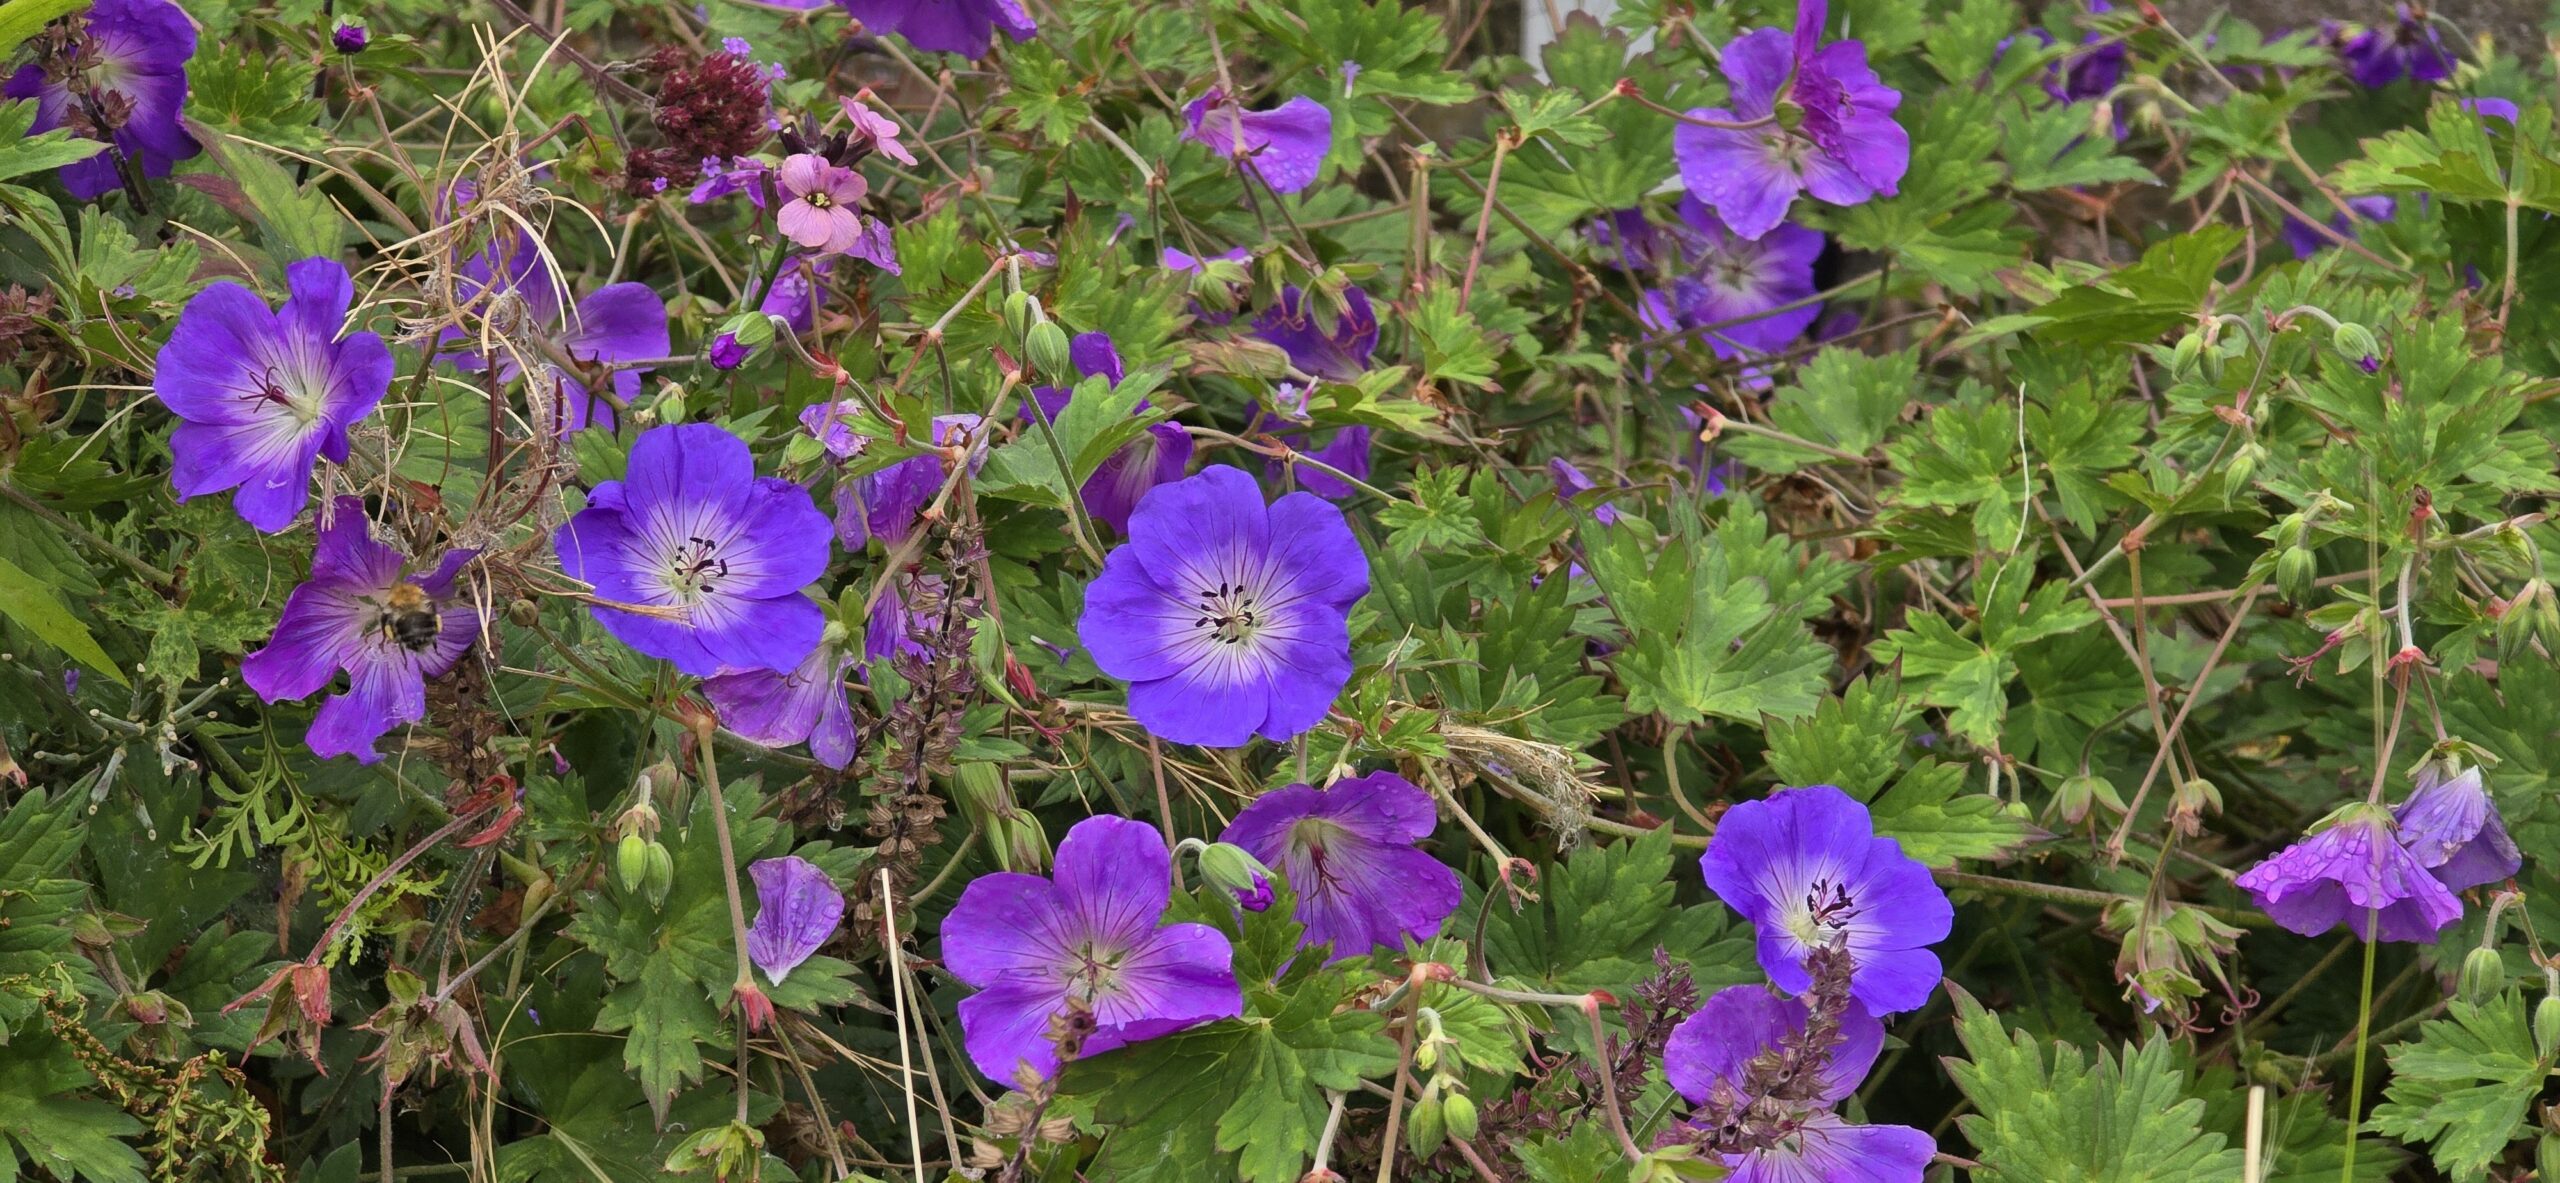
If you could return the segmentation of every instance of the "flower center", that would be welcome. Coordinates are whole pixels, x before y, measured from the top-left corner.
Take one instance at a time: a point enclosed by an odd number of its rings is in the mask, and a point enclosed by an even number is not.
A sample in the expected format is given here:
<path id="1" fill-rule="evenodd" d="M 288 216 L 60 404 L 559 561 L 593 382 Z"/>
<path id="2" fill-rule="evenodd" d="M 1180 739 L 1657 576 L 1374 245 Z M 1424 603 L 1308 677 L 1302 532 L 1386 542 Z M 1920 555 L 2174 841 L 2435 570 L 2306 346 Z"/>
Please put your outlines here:
<path id="1" fill-rule="evenodd" d="M 1844 942 L 1847 927 L 1858 916 L 1860 909 L 1846 885 L 1826 878 L 1817 878 L 1808 887 L 1801 910 L 1789 919 L 1788 927 L 1792 935 L 1807 946 L 1821 946 Z"/>
<path id="2" fill-rule="evenodd" d="M 1257 611 L 1257 598 L 1249 588 L 1241 583 L 1230 584 L 1222 582 L 1213 589 L 1204 589 L 1198 593 L 1198 612 L 1194 626 L 1218 643 L 1241 646 L 1249 642 L 1266 621 Z"/>
<path id="3" fill-rule="evenodd" d="M 833 197 L 822 191 L 814 191 L 803 195 L 802 200 L 812 208 L 817 209 L 827 209 L 834 205 Z"/>
<path id="4" fill-rule="evenodd" d="M 297 427 L 308 427 L 320 418 L 319 400 L 304 396 L 299 390 L 304 384 L 291 382 L 278 366 L 269 363 L 235 397 L 265 414 L 282 414 L 290 417 Z"/>
<path id="5" fill-rule="evenodd" d="M 681 598 L 692 601 L 716 592 L 720 582 L 729 576 L 729 564 L 719 555 L 720 543 L 707 537 L 692 536 L 671 555 L 667 568 L 668 587 Z"/>
<path id="6" fill-rule="evenodd" d="M 1106 947 L 1098 942 L 1089 941 L 1075 947 L 1067 971 L 1071 995 L 1091 1005 L 1115 985 L 1126 950 Z"/>

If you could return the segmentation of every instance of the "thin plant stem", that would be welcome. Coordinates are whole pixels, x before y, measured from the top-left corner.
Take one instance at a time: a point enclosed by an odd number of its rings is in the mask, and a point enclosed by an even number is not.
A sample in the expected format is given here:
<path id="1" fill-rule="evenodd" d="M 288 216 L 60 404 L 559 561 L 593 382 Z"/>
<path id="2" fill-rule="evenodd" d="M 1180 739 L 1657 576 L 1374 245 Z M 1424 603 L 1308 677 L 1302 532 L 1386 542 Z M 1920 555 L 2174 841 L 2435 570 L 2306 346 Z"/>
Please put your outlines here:
<path id="1" fill-rule="evenodd" d="M 2378 943 L 2374 939 L 2364 939 L 2356 1042 L 2346 1125 L 2346 1140 L 2340 1176 L 2341 1183 L 2353 1183 L 2359 1140 L 2358 1134 L 2361 1118 L 2361 1104 L 2365 1090 L 2366 1054 L 2372 1008 L 2373 983 Z M 2378 907 L 2368 910 L 2367 933 L 2374 933 L 2378 924 Z"/>

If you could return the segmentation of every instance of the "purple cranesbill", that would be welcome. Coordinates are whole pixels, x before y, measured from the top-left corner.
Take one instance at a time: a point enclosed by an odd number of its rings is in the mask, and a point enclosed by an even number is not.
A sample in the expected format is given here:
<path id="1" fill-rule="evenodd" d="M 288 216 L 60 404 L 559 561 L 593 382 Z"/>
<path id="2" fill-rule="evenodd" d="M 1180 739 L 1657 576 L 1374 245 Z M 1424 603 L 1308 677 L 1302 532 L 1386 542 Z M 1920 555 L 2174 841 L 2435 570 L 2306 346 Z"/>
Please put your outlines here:
<path id="1" fill-rule="evenodd" d="M 366 330 L 339 335 L 354 299 L 354 282 L 343 264 L 314 257 L 287 266 L 288 300 L 272 312 L 260 297 L 229 280 L 210 284 L 189 301 L 155 363 L 154 393 L 182 422 L 171 438 L 174 486 L 181 499 L 235 488 L 234 509 L 260 531 L 274 533 L 291 526 L 309 499 L 310 478 L 317 458 L 343 464 L 350 449 L 349 428 L 369 414 L 387 393 L 393 376 L 393 357 L 380 336 Z"/>
<path id="2" fill-rule="evenodd" d="M 179 6 L 166 0 L 98 0 L 75 26 L 67 25 L 37 37 L 37 60 L 20 68 L 0 90 L 11 100 L 36 99 L 38 107 L 28 135 L 68 126 L 82 137 L 109 142 L 111 150 L 61 167 L 57 175 L 73 197 L 88 202 L 120 187 L 118 156 L 131 163 L 142 178 L 167 177 L 176 163 L 196 156 L 202 149 L 179 120 L 190 89 L 186 68 L 198 45 L 198 31 Z"/>
<path id="3" fill-rule="evenodd" d="M 852 125 L 847 148 L 857 152 L 877 152 L 912 167 L 919 162 L 900 141 L 902 129 L 896 121 L 874 109 L 867 100 L 871 98 L 871 93 L 867 88 L 853 96 L 839 96 L 840 108 Z"/>
<path id="4" fill-rule="evenodd" d="M 1883 1040 L 1882 1024 L 1852 1001 L 1840 1012 L 1823 1048 L 1806 1045 L 1813 1012 L 1804 1002 L 1779 996 L 1762 987 L 1747 985 L 1720 990 L 1674 1029 L 1662 1052 L 1668 1083 L 1699 1108 L 1688 1127 L 1665 1140 L 1701 1140 L 1731 1172 L 1727 1183 L 1919 1183 L 1937 1150 L 1925 1132 L 1906 1126 L 1850 1124 L 1830 1110 L 1854 1092 L 1878 1056 Z M 1806 1079 L 1776 1081 L 1782 1065 L 1802 1073 Z"/>
<path id="5" fill-rule="evenodd" d="M 919 50 L 956 53 L 973 60 L 984 57 L 991 48 L 994 33 L 1000 31 L 1017 43 L 1031 39 L 1037 32 L 1037 24 L 1019 0 L 835 0 L 839 6 L 873 34 L 898 33 Z"/>
<path id="6" fill-rule="evenodd" d="M 2521 852 L 2506 831 L 2500 812 L 2486 789 L 2482 769 L 2476 765 L 2450 773 L 2444 763 L 2431 759 L 2414 774 L 2412 792 L 2394 810 L 2398 844 L 2451 892 L 2508 879 L 2521 869 Z"/>
<path id="7" fill-rule="evenodd" d="M 1294 97 L 1275 109 L 1248 111 L 1221 88 L 1213 87 L 1184 107 L 1187 126 L 1183 138 L 1208 146 L 1219 157 L 1242 161 L 1277 194 L 1303 191 L 1317 180 L 1332 142 L 1332 112 L 1322 104 L 1306 96 Z"/>
<path id="8" fill-rule="evenodd" d="M 1689 267 L 1674 277 L 1671 289 L 1680 327 L 1696 329 L 1714 326 L 1702 334 L 1718 357 L 1731 358 L 1783 349 L 1801 337 L 1821 314 L 1813 268 L 1826 246 L 1823 234 L 1784 221 L 1756 239 L 1731 233 L 1722 220 L 1692 193 L 1679 206 L 1680 225 L 1670 234 L 1681 246 Z"/>
<path id="9" fill-rule="evenodd" d="M 1548 467 L 1559 498 L 1572 501 L 1597 487 L 1581 469 L 1563 456 L 1550 459 Z M 1604 501 L 1590 509 L 1591 516 L 1595 523 L 1604 526 L 1614 525 L 1618 515 L 1612 503 Z"/>
<path id="10" fill-rule="evenodd" d="M 849 705 L 846 679 L 857 658 L 841 640 L 831 638 L 821 643 L 792 671 L 757 669 L 721 674 L 704 680 L 701 689 L 727 729 L 759 744 L 777 749 L 805 742 L 816 762 L 841 771 L 859 752 L 859 734 Z"/>
<path id="11" fill-rule="evenodd" d="M 336 498 L 330 519 L 320 530 L 309 579 L 291 592 L 269 643 L 242 660 L 242 680 L 266 702 L 305 698 L 330 686 L 341 671 L 348 676 L 348 689 L 322 703 L 305 738 L 313 753 L 323 758 L 348 755 L 367 765 L 381 758 L 374 744 L 391 729 L 426 717 L 424 682 L 453 668 L 480 633 L 481 618 L 454 583 L 475 550 L 448 550 L 433 568 L 416 572 L 392 546 L 373 539 L 360 497 Z"/>
<path id="12" fill-rule="evenodd" d="M 2399 841 L 2391 815 L 2377 805 L 2358 803 L 2334 812 L 2299 841 L 2250 868 L 2234 881 L 2279 925 L 2302 936 L 2317 936 L 2343 923 L 2361 939 L 2428 942 L 2461 915 L 2462 905 Z"/>
<path id="13" fill-rule="evenodd" d="M 2353 82 L 2368 88 L 2380 88 L 2404 77 L 2421 84 L 2440 82 L 2451 76 L 2455 61 L 2427 17 L 2407 3 L 2395 4 L 2394 21 L 2388 26 L 2368 26 L 2347 40 L 2340 50 L 2341 64 Z"/>
<path id="14" fill-rule="evenodd" d="M 1396 773 L 1381 771 L 1321 789 L 1298 783 L 1260 796 L 1229 824 L 1219 838 L 1283 872 L 1297 897 L 1296 919 L 1305 926 L 1301 946 L 1328 945 L 1335 959 L 1365 956 L 1376 949 L 1401 949 L 1407 940 L 1428 940 L 1462 901 L 1464 889 L 1455 871 L 1415 846 L 1436 827 L 1436 807 L 1431 797 Z"/>
<path id="15" fill-rule="evenodd" d="M 761 315 L 783 318 L 784 324 L 774 330 L 809 333 L 815 325 L 819 286 L 834 267 L 833 255 L 801 255 L 787 257 L 757 309 Z M 723 333 L 709 349 L 709 358 L 719 370 L 734 369 L 754 354 L 753 348 L 740 342 L 733 333 Z"/>
<path id="16" fill-rule="evenodd" d="M 1193 452 L 1191 435 L 1175 423 L 1154 424 L 1104 460 L 1082 485 L 1078 493 L 1086 511 L 1121 534 L 1127 534 L 1129 518 L 1145 493 L 1161 484 L 1180 479 Z M 1115 386 L 1125 377 L 1122 363 L 1107 333 L 1094 332 L 1076 335 L 1070 342 L 1070 362 L 1085 377 L 1102 377 Z M 1025 416 L 1035 412 L 1054 423 L 1073 399 L 1073 391 L 1062 387 L 1035 386 Z M 1150 408 L 1143 399 L 1132 410 L 1138 414 Z"/>
<path id="17" fill-rule="evenodd" d="M 1167 246 L 1160 251 L 1160 265 L 1165 269 L 1183 273 L 1198 273 L 1204 271 L 1209 262 L 1250 263 L 1252 256 L 1250 250 L 1244 247 L 1236 247 L 1222 253 L 1204 257 L 1194 256 L 1177 248 Z"/>
<path id="18" fill-rule="evenodd" d="M 2121 82 L 2130 54 L 2123 41 L 2093 31 L 2083 37 L 2080 46 L 2046 67 L 2043 88 L 2054 99 L 2064 103 L 2102 99 Z M 2041 28 L 2029 28 L 2024 35 L 2048 50 L 2056 43 L 2051 33 Z M 2108 0 L 2085 0 L 2084 9 L 2089 14 L 2102 14 L 2114 11 Z M 2004 38 L 1997 46 L 1995 60 L 2008 52 L 2016 39 Z"/>
<path id="19" fill-rule="evenodd" d="M 1171 855 L 1156 827 L 1114 816 L 1095 816 L 1077 823 L 1056 847 L 1053 878 L 1010 872 L 982 875 L 970 883 L 942 924 L 943 962 L 949 972 L 976 991 L 958 1006 L 967 1051 L 980 1072 L 1002 1085 L 1051 1078 L 1063 1060 L 1090 1055 L 1242 1013 L 1241 991 L 1232 969 L 1233 947 L 1224 935 L 1204 923 L 1160 923 L 1171 898 Z"/>
<path id="20" fill-rule="evenodd" d="M 1308 493 L 1290 493 L 1267 505 L 1253 477 L 1231 466 L 1216 466 L 1148 492 L 1131 518 L 1128 540 L 1107 555 L 1102 573 L 1088 585 L 1077 632 L 1103 673 L 1128 683 L 1129 712 L 1152 734 L 1167 741 L 1217 747 L 1241 746 L 1256 735 L 1285 742 L 1320 722 L 1352 674 L 1348 611 L 1369 590 L 1368 562 L 1339 509 Z"/>
<path id="21" fill-rule="evenodd" d="M 1366 482 L 1372 470 L 1372 428 L 1353 424 L 1336 430 L 1321 444 L 1308 448 L 1309 432 L 1280 432 L 1276 439 L 1300 451 L 1299 456 L 1326 465 L 1325 469 L 1309 464 L 1288 463 L 1276 457 L 1266 461 L 1266 475 L 1277 480 L 1285 469 L 1301 489 L 1332 501 L 1346 500 L 1359 490 L 1334 472 Z"/>
<path id="22" fill-rule="evenodd" d="M 519 302 L 522 317 L 576 363 L 612 365 L 613 399 L 626 406 L 640 394 L 647 367 L 618 364 L 669 356 L 671 341 L 665 303 L 649 285 L 633 281 L 606 285 L 565 308 L 552 271 L 531 236 L 518 228 L 464 261 L 461 270 L 463 301 L 488 316 L 501 310 L 508 299 Z M 543 364 L 558 386 L 558 402 L 547 411 L 553 430 L 573 431 L 597 424 L 611 429 L 617 421 L 614 401 L 599 398 L 581 381 L 556 365 Z M 446 330 L 447 356 L 459 369 L 474 373 L 490 365 L 490 354 L 477 349 L 467 330 Z M 513 349 L 498 349 L 495 355 L 500 381 L 512 381 L 523 368 Z"/>
<path id="23" fill-rule="evenodd" d="M 1674 131 L 1674 152 L 1683 182 L 1743 238 L 1757 239 L 1779 225 L 1797 193 L 1808 192 L 1817 200 L 1844 207 L 1896 192 L 1911 155 L 1908 135 L 1892 116 L 1902 96 L 1879 81 L 1867 63 L 1863 42 L 1852 40 L 1820 45 L 1826 0 L 1800 0 L 1793 35 L 1773 28 L 1753 30 L 1728 43 L 1720 59 L 1729 85 L 1729 107 L 1691 110 L 1691 118 L 1750 127 L 1721 127 L 1683 121 Z"/>
<path id="24" fill-rule="evenodd" d="M 786 480 L 757 477 L 747 443 L 715 424 L 695 423 L 655 427 L 641 434 L 630 451 L 625 479 L 600 483 L 589 493 L 587 507 L 555 531 L 553 541 L 564 572 L 591 585 L 600 599 L 631 607 L 591 606 L 590 611 L 609 633 L 643 654 L 669 661 L 686 674 L 703 677 L 744 670 L 796 671 L 821 640 L 825 615 L 802 591 L 823 574 L 828 561 L 827 524 L 804 487 Z"/>
<path id="25" fill-rule="evenodd" d="M 1707 884 L 1724 903 L 1755 924 L 1759 963 L 1774 984 L 1794 992 L 1810 985 L 1809 954 L 1826 945 L 1846 948 L 1854 968 L 1849 990 L 1859 1003 L 1879 1015 L 1914 1009 L 1924 1003 L 1941 977 L 1941 962 L 1928 947 L 1945 938 L 1952 927 L 1953 907 L 1922 864 L 1906 855 L 1894 839 L 1875 835 L 1868 808 L 1834 786 L 1821 785 L 1780 790 L 1763 800 L 1738 804 L 1725 814 L 1701 863 Z"/>
<path id="26" fill-rule="evenodd" d="M 940 632 L 941 606 L 946 603 L 947 583 L 942 577 L 928 572 L 900 571 L 890 577 L 867 619 L 861 659 L 866 667 L 892 661 L 900 655 L 922 660 L 933 655 L 929 640 Z"/>
<path id="27" fill-rule="evenodd" d="M 759 910 L 746 938 L 750 960 L 777 986 L 831 938 L 846 908 L 842 894 L 822 869 L 795 856 L 758 860 L 747 867 L 758 892 Z"/>
<path id="28" fill-rule="evenodd" d="M 2341 237 L 2352 240 L 2356 237 L 2355 217 L 2374 222 L 2391 221 L 2396 213 L 2396 200 L 2388 196 L 2372 195 L 2345 198 L 2348 209 L 2335 212 L 2326 224 Z M 2283 220 L 2282 231 L 2285 240 L 2296 259 L 2307 259 L 2332 245 L 2334 240 L 2299 219 L 2287 214 Z"/>
<path id="29" fill-rule="evenodd" d="M 949 476 L 948 463 L 964 448 L 973 473 L 984 464 L 986 436 L 979 416 L 963 413 L 935 417 L 931 436 L 940 453 L 902 459 L 874 472 L 838 482 L 835 491 L 835 528 L 839 540 L 848 550 L 859 550 L 875 537 L 892 550 L 906 541 L 920 524 L 922 512 L 935 500 Z M 821 434 L 833 451 L 836 438 L 852 435 L 841 428 L 841 415 L 826 418 L 827 434 Z"/>
<path id="30" fill-rule="evenodd" d="M 1284 286 L 1279 302 L 1259 315 L 1253 323 L 1252 336 L 1283 349 L 1293 367 L 1315 377 L 1342 382 L 1355 381 L 1369 368 L 1379 335 L 1379 323 L 1367 293 L 1356 286 L 1344 289 L 1338 316 L 1333 318 L 1330 332 L 1315 311 L 1313 299 L 1298 286 Z"/>

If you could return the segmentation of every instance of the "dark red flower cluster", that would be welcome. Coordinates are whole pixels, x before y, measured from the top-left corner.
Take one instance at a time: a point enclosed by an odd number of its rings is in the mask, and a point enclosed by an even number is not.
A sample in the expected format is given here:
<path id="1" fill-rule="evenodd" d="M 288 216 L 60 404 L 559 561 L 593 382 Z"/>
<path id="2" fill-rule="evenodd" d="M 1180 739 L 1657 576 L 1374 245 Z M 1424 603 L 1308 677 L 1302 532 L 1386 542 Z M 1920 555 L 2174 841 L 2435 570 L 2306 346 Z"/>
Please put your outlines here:
<path id="1" fill-rule="evenodd" d="M 664 141 L 662 146 L 630 151 L 623 184 L 632 195 L 645 196 L 677 186 L 689 186 L 699 179 L 703 160 L 748 155 L 761 146 L 768 134 L 768 80 L 759 68 L 739 55 L 724 53 L 701 56 L 671 46 L 642 61 L 641 70 L 658 81 L 652 121 Z"/>

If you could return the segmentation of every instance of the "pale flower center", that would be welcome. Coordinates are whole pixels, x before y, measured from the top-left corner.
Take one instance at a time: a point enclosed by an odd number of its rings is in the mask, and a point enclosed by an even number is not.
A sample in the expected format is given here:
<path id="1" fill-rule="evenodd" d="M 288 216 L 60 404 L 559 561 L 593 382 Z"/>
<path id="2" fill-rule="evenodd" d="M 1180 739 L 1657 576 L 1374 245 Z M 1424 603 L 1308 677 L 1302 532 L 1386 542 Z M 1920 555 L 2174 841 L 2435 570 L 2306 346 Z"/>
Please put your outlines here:
<path id="1" fill-rule="evenodd" d="M 1251 640 L 1267 620 L 1258 610 L 1255 591 L 1240 582 L 1232 584 L 1223 582 L 1210 589 L 1204 589 L 1198 593 L 1198 613 L 1193 627 L 1206 633 L 1217 643 L 1243 646 Z"/>
<path id="2" fill-rule="evenodd" d="M 730 575 L 729 564 L 720 555 L 720 543 L 707 537 L 692 536 L 669 557 L 665 572 L 666 586 L 679 599 L 692 603 L 716 592 L 720 583 Z"/>
<path id="3" fill-rule="evenodd" d="M 1808 888 L 1800 909 L 1791 910 L 1785 924 L 1789 933 L 1808 948 L 1845 943 L 1847 926 L 1859 915 L 1860 909 L 1846 886 L 1826 878 L 1816 878 Z"/>

